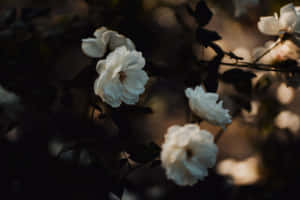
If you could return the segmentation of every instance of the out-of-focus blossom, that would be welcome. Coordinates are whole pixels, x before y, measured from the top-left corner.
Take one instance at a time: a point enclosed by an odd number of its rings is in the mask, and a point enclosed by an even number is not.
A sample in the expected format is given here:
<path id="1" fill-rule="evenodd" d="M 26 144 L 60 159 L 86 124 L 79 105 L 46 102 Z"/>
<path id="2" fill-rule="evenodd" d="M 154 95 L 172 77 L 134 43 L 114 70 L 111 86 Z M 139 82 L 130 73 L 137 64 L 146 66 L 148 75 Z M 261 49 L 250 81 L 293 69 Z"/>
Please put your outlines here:
<path id="1" fill-rule="evenodd" d="M 185 90 L 185 94 L 189 101 L 189 106 L 192 111 L 199 117 L 202 118 L 215 125 L 221 126 L 223 129 L 228 124 L 232 123 L 231 117 L 228 110 L 223 108 L 223 102 L 221 99 L 217 104 L 217 102 L 219 98 L 218 94 L 214 93 L 206 92 L 204 90 L 201 86 L 197 86 L 194 90 L 192 88 L 188 88 Z"/>
<path id="2" fill-rule="evenodd" d="M 234 54 L 240 57 L 242 57 L 244 62 L 250 62 L 251 60 L 251 55 L 250 51 L 246 48 L 241 47 L 236 49 L 233 51 Z"/>
<path id="3" fill-rule="evenodd" d="M 119 47 L 124 46 L 129 50 L 134 50 L 135 46 L 133 42 L 128 38 L 114 31 L 110 30 L 109 31 L 106 27 L 102 27 L 97 29 L 94 33 L 95 38 L 90 38 L 82 39 L 82 43 L 81 47 L 83 52 L 88 56 L 95 58 L 101 58 L 106 54 L 107 50 L 113 51 L 114 50 Z"/>
<path id="4" fill-rule="evenodd" d="M 109 54 L 106 59 L 100 60 L 97 64 L 96 69 L 100 76 L 96 80 L 94 84 L 94 91 L 96 95 L 100 96 L 102 100 L 110 105 L 115 108 L 120 106 L 121 102 L 132 105 L 137 103 L 139 99 L 139 95 L 143 93 L 145 89 L 145 85 L 149 78 L 147 74 L 143 69 L 145 65 L 145 60 L 140 52 L 134 50 L 130 51 L 124 46 L 118 48 L 114 51 Z"/>
<path id="5" fill-rule="evenodd" d="M 283 104 L 287 104 L 291 103 L 292 99 L 293 101 L 294 95 L 294 89 L 291 87 L 287 87 L 285 83 L 281 83 L 279 87 L 277 89 L 277 99 Z"/>
<path id="6" fill-rule="evenodd" d="M 265 64 L 272 64 L 277 62 L 281 62 L 288 59 L 298 59 L 299 55 L 299 50 L 297 46 L 290 41 L 288 40 L 286 40 L 274 48 L 267 54 L 263 57 L 261 58 L 260 62 L 264 63 Z M 254 49 L 252 55 L 252 59 L 254 60 L 260 56 L 269 49 L 271 49 L 275 42 L 273 41 L 267 41 L 264 46 L 265 47 L 258 47 Z"/>
<path id="7" fill-rule="evenodd" d="M 247 13 L 247 10 L 251 7 L 253 7 L 259 4 L 259 0 L 233 0 L 234 5 L 235 9 L 235 17 L 239 17 Z"/>
<path id="8" fill-rule="evenodd" d="M 275 118 L 275 122 L 276 126 L 280 128 L 281 129 L 288 129 L 292 132 L 295 133 L 299 131 L 300 127 L 300 119 L 298 115 L 290 111 L 285 110 L 285 111 L 280 112 L 280 114 Z"/>
<path id="9" fill-rule="evenodd" d="M 167 178 L 173 180 L 177 184 L 183 186 L 190 185 L 194 185 L 198 180 L 202 180 L 209 174 L 207 169 L 215 166 L 218 149 L 214 141 L 212 134 L 205 130 L 200 130 L 199 126 L 192 124 L 186 124 L 188 125 L 180 126 L 176 125 L 169 127 L 169 128 L 165 137 L 165 141 L 162 147 L 161 157 L 162 165 L 166 170 Z"/>
<path id="10" fill-rule="evenodd" d="M 15 94 L 7 90 L 1 86 L 0 87 L 0 107 L 2 111 L 1 115 L 5 115 L 8 119 L 12 120 L 16 120 L 17 119 L 19 114 L 23 111 L 23 106 L 21 105 L 20 98 Z"/>
<path id="11" fill-rule="evenodd" d="M 280 18 L 276 12 L 273 16 L 261 17 L 259 22 L 258 23 L 258 30 L 267 35 L 280 35 L 284 33 L 295 34 L 300 33 L 300 13 L 298 7 L 297 9 L 295 8 L 293 3 L 289 3 L 281 8 L 280 11 Z"/>
<path id="12" fill-rule="evenodd" d="M 260 180 L 259 169 L 259 157 L 257 156 L 253 156 L 243 161 L 236 161 L 232 159 L 227 159 L 220 162 L 217 166 L 217 172 L 222 175 L 226 175 L 231 177 L 233 180 L 234 184 L 239 185 L 249 185 L 255 183 Z"/>

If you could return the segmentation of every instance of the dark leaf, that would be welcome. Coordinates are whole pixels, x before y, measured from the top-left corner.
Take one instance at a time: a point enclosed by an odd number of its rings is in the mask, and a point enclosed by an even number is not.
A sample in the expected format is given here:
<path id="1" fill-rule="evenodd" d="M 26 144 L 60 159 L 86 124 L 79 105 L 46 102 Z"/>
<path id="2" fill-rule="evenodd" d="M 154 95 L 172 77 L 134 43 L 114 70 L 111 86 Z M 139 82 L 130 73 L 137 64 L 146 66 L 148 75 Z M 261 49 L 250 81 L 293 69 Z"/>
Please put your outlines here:
<path id="1" fill-rule="evenodd" d="M 14 22 L 16 18 L 16 8 L 11 8 L 13 9 L 8 9 L 4 11 L 0 17 L 0 24 L 3 25 L 8 25 Z"/>
<path id="2" fill-rule="evenodd" d="M 211 19 L 213 15 L 213 14 L 209 8 L 208 7 L 205 1 L 201 1 L 197 4 L 195 12 L 195 15 L 194 15 L 199 25 L 200 26 L 202 27 L 208 24 Z"/>
<path id="3" fill-rule="evenodd" d="M 219 64 L 213 62 L 212 65 L 209 66 L 208 71 L 208 75 L 204 81 L 204 84 L 207 92 L 213 92 L 215 93 L 217 91 L 218 87 L 218 76 Z"/>
<path id="4" fill-rule="evenodd" d="M 206 47 L 207 47 L 209 43 L 216 41 L 221 39 L 221 37 L 217 32 L 204 29 L 200 27 L 199 26 L 196 33 L 196 37 L 198 42 Z"/>
<path id="5" fill-rule="evenodd" d="M 299 70 L 298 64 L 296 60 L 289 59 L 287 60 L 286 60 L 277 64 L 277 67 L 280 68 L 288 70 Z"/>
<path id="6" fill-rule="evenodd" d="M 156 160 L 152 162 L 150 166 L 151 168 L 155 168 L 156 167 L 161 166 L 161 160 Z"/>
<path id="7" fill-rule="evenodd" d="M 213 60 L 211 60 L 208 64 L 208 74 L 205 80 L 204 79 L 204 84 L 208 92 L 216 92 L 218 88 L 219 74 L 218 74 L 220 63 L 223 57 L 223 52 L 221 52 L 220 55 L 216 55 Z"/>
<path id="8" fill-rule="evenodd" d="M 234 83 L 234 86 L 236 90 L 240 92 L 246 94 L 250 94 L 251 96 L 252 90 L 252 83 L 250 79 L 242 81 L 241 81 Z"/>
<path id="9" fill-rule="evenodd" d="M 250 80 L 256 76 L 253 72 L 249 71 L 247 71 L 239 69 L 231 69 L 233 70 L 229 70 L 223 73 L 221 77 L 224 82 L 234 84 L 241 81 L 245 81 Z"/>
<path id="10" fill-rule="evenodd" d="M 262 93 L 267 91 L 270 87 L 272 84 L 272 77 L 268 76 L 269 75 L 265 75 L 261 77 L 257 82 L 255 86 L 256 93 L 257 92 L 262 92 Z"/>
<path id="11" fill-rule="evenodd" d="M 159 146 L 152 142 L 153 143 L 151 143 L 147 145 L 139 144 L 131 145 L 127 150 L 130 155 L 130 158 L 136 162 L 145 163 L 152 161 L 159 156 L 161 150 Z"/>
<path id="12" fill-rule="evenodd" d="M 245 59 L 236 55 L 232 52 L 229 52 L 228 55 L 231 59 L 241 60 Z"/>
<path id="13" fill-rule="evenodd" d="M 234 101 L 239 107 L 243 108 L 249 112 L 251 111 L 251 104 L 249 99 L 248 101 L 248 99 L 237 96 L 233 96 L 231 97 Z"/>

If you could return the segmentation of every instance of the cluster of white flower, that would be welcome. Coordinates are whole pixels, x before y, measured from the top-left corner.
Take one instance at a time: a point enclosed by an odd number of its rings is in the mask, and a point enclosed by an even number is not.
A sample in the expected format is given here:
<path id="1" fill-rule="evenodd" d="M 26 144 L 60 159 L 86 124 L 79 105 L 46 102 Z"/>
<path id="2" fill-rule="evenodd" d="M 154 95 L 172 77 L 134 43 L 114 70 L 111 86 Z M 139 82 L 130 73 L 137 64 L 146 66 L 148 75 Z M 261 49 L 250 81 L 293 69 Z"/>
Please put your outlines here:
<path id="1" fill-rule="evenodd" d="M 97 63 L 96 70 L 99 74 L 99 76 L 94 84 L 94 91 L 96 95 L 100 96 L 103 101 L 115 108 L 120 106 L 122 102 L 130 105 L 138 103 L 139 95 L 143 93 L 145 89 L 145 85 L 149 78 L 147 74 L 143 69 L 145 65 L 145 60 L 140 52 L 135 51 L 135 46 L 131 40 L 122 35 L 121 35 L 114 31 L 108 30 L 104 27 L 101 27 L 94 32 L 95 38 L 82 39 L 82 50 L 87 55 L 94 58 L 102 58 L 107 53 L 107 49 L 111 51 L 106 58 L 101 60 Z"/>
<path id="2" fill-rule="evenodd" d="M 289 59 L 298 60 L 299 54 L 299 50 L 297 46 L 300 46 L 300 7 L 295 7 L 293 3 L 289 3 L 280 9 L 280 16 L 276 13 L 272 16 L 261 17 L 257 25 L 260 32 L 266 35 L 277 36 L 281 37 L 275 42 L 271 41 L 266 42 L 265 46 L 254 49 L 253 56 L 255 62 L 257 57 L 262 63 L 271 64 Z M 283 41 L 282 38 L 285 34 L 289 35 Z M 264 53 L 268 52 L 265 56 Z M 260 56 L 264 55 L 263 57 Z"/>
<path id="3" fill-rule="evenodd" d="M 217 146 L 214 142 L 213 137 L 208 131 L 204 130 L 200 130 L 199 126 L 192 124 L 188 124 L 184 126 L 171 126 L 168 130 L 165 136 L 165 141 L 162 147 L 161 158 L 162 164 L 166 171 L 167 177 L 175 182 L 176 184 L 184 186 L 187 185 L 194 185 L 198 180 L 202 180 L 209 174 L 207 169 L 214 166 L 216 162 L 216 157 L 218 150 Z"/>
<path id="4" fill-rule="evenodd" d="M 100 28 L 94 32 L 95 38 L 82 39 L 82 49 L 85 54 L 94 58 L 102 58 L 108 52 L 107 57 L 98 61 L 96 70 L 99 75 L 94 84 L 94 91 L 96 95 L 100 96 L 103 101 L 115 108 L 120 106 L 122 102 L 132 105 L 137 103 L 140 95 L 144 92 L 146 84 L 149 78 L 147 74 L 143 69 L 145 65 L 145 60 L 140 52 L 136 51 L 133 42 L 129 39 L 113 31 L 108 30 L 105 28 Z M 173 180 L 179 185 L 192 185 L 196 183 L 198 179 L 203 180 L 208 173 L 207 169 L 215 166 L 217 151 L 217 147 L 214 142 L 213 137 L 208 131 L 202 130 L 196 124 L 188 124 L 182 127 L 178 126 L 170 127 L 165 137 L 165 142 L 162 147 L 161 158 L 163 167 L 166 169 L 167 177 Z M 215 93 L 206 93 L 200 85 L 194 90 L 190 88 L 186 89 L 185 93 L 189 101 L 189 105 L 192 111 L 198 116 L 224 128 L 227 124 L 231 123 L 231 117 L 226 109 L 222 108 L 222 101 L 218 102 L 218 95 Z"/>

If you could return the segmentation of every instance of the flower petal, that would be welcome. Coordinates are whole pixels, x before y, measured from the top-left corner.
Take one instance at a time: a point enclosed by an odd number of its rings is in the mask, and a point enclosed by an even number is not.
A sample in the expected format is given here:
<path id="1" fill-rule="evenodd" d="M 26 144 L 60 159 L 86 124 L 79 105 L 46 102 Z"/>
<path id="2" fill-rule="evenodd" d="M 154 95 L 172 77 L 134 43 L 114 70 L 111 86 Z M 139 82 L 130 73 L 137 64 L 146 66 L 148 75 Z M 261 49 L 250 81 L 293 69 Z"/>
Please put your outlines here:
<path id="1" fill-rule="evenodd" d="M 139 52 L 133 51 L 135 52 L 130 52 L 126 57 L 125 56 L 123 61 L 124 63 L 123 65 L 127 67 L 126 70 L 131 70 L 142 69 L 145 65 L 145 60 L 142 55 L 141 52 Z"/>
<path id="2" fill-rule="evenodd" d="M 94 58 L 100 58 L 105 54 L 106 48 L 104 44 L 99 40 L 94 38 L 87 38 L 82 40 L 82 44 L 81 46 L 82 50 L 86 55 L 91 57 Z"/>
<path id="3" fill-rule="evenodd" d="M 258 23 L 258 27 L 259 31 L 265 34 L 270 35 L 278 35 L 278 34 L 280 30 L 279 23 L 278 19 L 274 16 L 270 16 L 266 17 L 261 17 L 259 22 Z"/>
<path id="4" fill-rule="evenodd" d="M 134 94 L 139 95 L 143 93 L 145 89 L 145 85 L 149 79 L 149 78 L 146 72 L 142 70 L 129 70 L 125 72 L 127 77 L 125 79 L 123 84 L 125 89 L 130 93 Z"/>
<path id="5" fill-rule="evenodd" d="M 296 24 L 297 16 L 296 11 L 293 5 L 293 3 L 290 3 L 280 9 L 280 13 L 279 24 L 281 30 L 285 30 L 289 32 L 291 32 L 293 31 Z"/>

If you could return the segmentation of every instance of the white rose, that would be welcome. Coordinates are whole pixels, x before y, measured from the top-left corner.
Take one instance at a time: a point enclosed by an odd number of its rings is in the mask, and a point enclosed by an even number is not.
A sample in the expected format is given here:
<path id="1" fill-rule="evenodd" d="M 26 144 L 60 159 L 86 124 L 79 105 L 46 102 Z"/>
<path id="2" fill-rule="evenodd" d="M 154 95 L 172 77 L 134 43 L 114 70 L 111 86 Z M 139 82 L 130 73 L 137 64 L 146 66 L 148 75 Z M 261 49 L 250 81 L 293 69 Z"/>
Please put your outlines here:
<path id="1" fill-rule="evenodd" d="M 102 100 L 110 105 L 115 108 L 120 106 L 121 102 L 131 105 L 136 104 L 139 99 L 139 95 L 143 93 L 145 89 L 145 85 L 149 78 L 147 74 L 143 69 L 145 65 L 145 60 L 140 52 L 134 51 L 129 51 L 125 46 L 118 48 L 109 54 L 106 59 L 100 60 L 97 64 L 96 69 L 100 76 L 96 80 L 94 84 L 94 91 L 96 95 L 100 96 Z"/>
<path id="2" fill-rule="evenodd" d="M 215 165 L 218 149 L 214 141 L 212 134 L 205 130 L 200 130 L 199 126 L 192 124 L 188 124 L 183 126 L 174 125 L 169 128 L 165 137 L 165 141 L 162 147 L 161 157 L 162 165 L 166 171 L 167 178 L 173 180 L 177 184 L 182 186 L 189 185 L 193 185 L 199 180 L 203 180 L 208 174 L 208 168 L 211 168 Z"/>
<path id="3" fill-rule="evenodd" d="M 280 8 L 280 18 L 276 12 L 273 16 L 261 17 L 259 22 L 258 23 L 258 29 L 263 33 L 269 35 L 279 35 L 283 33 L 289 33 L 291 34 L 296 33 L 300 33 L 300 16 L 299 7 L 295 8 L 292 2 Z"/>
<path id="4" fill-rule="evenodd" d="M 87 38 L 82 40 L 82 51 L 88 56 L 95 58 L 100 58 L 104 56 L 108 48 L 111 52 L 112 51 L 121 46 L 125 46 L 128 50 L 134 50 L 135 46 L 133 42 L 128 38 L 114 31 L 109 30 L 104 27 L 102 27 L 97 29 L 94 33 L 95 38 Z"/>
<path id="5" fill-rule="evenodd" d="M 232 122 L 231 117 L 228 110 L 223 108 L 223 104 L 222 100 L 217 103 L 218 99 L 218 94 L 214 93 L 206 92 L 204 90 L 201 86 L 197 86 L 194 90 L 192 88 L 188 88 L 185 90 L 185 94 L 187 97 L 189 101 L 189 106 L 192 111 L 199 117 L 202 118 L 215 125 L 218 125 L 225 129 L 226 124 L 230 124 Z"/>

